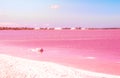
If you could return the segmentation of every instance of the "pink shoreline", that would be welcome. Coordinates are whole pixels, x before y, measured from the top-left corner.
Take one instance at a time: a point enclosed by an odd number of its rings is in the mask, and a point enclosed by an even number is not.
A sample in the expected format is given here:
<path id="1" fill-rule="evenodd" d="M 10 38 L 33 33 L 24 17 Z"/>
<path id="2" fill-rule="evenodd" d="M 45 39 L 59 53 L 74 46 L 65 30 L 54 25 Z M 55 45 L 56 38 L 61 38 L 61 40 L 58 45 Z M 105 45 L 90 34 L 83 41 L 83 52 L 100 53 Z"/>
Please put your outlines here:
<path id="1" fill-rule="evenodd" d="M 98 59 L 91 59 L 87 58 L 89 59 L 85 58 L 87 59 L 80 57 L 82 58 L 78 58 L 77 56 L 74 56 L 74 57 L 70 55 L 67 57 L 65 53 L 65 55 L 63 54 L 64 55 L 59 55 L 59 58 L 57 53 L 56 57 L 52 55 L 56 55 L 55 54 L 51 55 L 49 53 L 51 51 L 46 51 L 47 53 L 43 53 L 42 55 L 38 53 L 34 52 L 32 52 L 29 50 L 27 49 L 29 48 L 21 47 L 17 47 L 7 46 L 10 48 L 8 48 L 4 46 L 3 51 L 2 49 L 3 53 L 2 51 L 3 54 L 8 54 L 13 56 L 25 58 L 33 60 L 44 61 L 54 62 L 60 64 L 62 64 L 66 66 L 74 67 L 80 69 L 87 70 L 95 72 L 108 74 L 115 75 L 120 75 L 120 69 L 119 71 L 120 67 L 120 63 L 110 62 L 112 61 L 106 61 Z M 5 49 L 7 48 L 8 50 Z M 17 51 L 18 50 L 20 51 Z"/>
<path id="2" fill-rule="evenodd" d="M 60 77 L 69 78 L 81 78 L 79 77 L 86 78 L 104 78 L 102 77 L 107 78 L 119 78 L 120 76 L 116 75 L 112 75 L 100 73 L 92 72 L 84 70 L 72 68 L 72 67 L 65 66 L 50 62 L 34 61 L 21 58 L 11 56 L 0 54 L 0 59 L 1 63 L 0 65 L 1 69 L 0 74 L 1 78 L 7 78 L 5 77 L 13 78 L 17 77 L 24 78 L 36 78 L 34 77 L 43 78 L 62 78 Z"/>

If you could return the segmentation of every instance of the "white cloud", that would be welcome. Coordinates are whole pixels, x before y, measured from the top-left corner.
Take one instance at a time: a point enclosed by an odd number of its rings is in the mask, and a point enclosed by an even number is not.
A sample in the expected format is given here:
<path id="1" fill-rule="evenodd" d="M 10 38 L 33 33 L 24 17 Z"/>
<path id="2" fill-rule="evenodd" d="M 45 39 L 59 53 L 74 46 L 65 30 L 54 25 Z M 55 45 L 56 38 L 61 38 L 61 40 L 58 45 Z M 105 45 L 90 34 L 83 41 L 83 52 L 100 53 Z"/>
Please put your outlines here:
<path id="1" fill-rule="evenodd" d="M 59 9 L 60 7 L 60 5 L 54 4 L 55 5 L 51 5 L 50 8 L 53 9 Z"/>

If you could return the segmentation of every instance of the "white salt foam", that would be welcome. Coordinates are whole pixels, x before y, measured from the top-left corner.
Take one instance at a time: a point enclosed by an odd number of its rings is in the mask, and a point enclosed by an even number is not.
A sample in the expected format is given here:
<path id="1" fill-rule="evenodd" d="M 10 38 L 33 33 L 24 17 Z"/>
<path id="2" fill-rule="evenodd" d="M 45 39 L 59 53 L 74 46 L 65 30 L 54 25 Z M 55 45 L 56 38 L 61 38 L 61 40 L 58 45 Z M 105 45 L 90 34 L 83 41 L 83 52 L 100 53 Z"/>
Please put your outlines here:
<path id="1" fill-rule="evenodd" d="M 20 58 L 11 56 L 5 55 L 0 54 L 0 78 L 120 78 L 120 76 L 112 75 L 105 74 L 93 72 L 77 69 L 70 67 L 65 66 L 54 63 L 48 62 L 34 61 Z"/>

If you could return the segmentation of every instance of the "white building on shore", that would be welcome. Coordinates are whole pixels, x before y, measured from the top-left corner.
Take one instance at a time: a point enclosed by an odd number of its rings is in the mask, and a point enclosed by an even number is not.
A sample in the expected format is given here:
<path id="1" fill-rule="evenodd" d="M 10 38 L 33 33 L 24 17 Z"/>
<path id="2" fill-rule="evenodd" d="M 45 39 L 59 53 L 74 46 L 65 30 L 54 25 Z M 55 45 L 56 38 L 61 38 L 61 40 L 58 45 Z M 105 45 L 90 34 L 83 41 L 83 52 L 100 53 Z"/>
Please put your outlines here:
<path id="1" fill-rule="evenodd" d="M 73 27 L 72 26 L 71 30 L 75 30 L 77 28 Z"/>
<path id="2" fill-rule="evenodd" d="M 39 27 L 35 27 L 34 30 L 39 30 L 40 28 Z"/>
<path id="3" fill-rule="evenodd" d="M 55 30 L 62 30 L 62 28 L 58 27 L 56 27 Z"/>

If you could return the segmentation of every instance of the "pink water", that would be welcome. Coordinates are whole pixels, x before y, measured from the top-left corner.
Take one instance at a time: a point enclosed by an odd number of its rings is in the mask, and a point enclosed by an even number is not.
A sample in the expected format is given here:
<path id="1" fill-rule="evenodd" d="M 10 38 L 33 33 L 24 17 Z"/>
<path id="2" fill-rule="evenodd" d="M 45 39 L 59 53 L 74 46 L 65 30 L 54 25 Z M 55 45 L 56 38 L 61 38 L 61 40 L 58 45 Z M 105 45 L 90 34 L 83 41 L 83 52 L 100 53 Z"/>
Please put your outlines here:
<path id="1" fill-rule="evenodd" d="M 98 72 L 112 74 L 120 75 L 120 35 L 120 30 L 83 30 L 85 31 L 79 30 L 50 30 L 42 31 L 30 30 L 26 31 L 20 30 L 22 31 L 0 31 L 0 49 L 1 49 L 0 53 L 8 54 L 20 57 L 36 60 L 49 61 L 58 63 L 82 69 Z M 34 52 L 31 51 L 32 48 L 41 48 L 41 46 L 44 50 L 44 53 L 42 54 Z"/>

